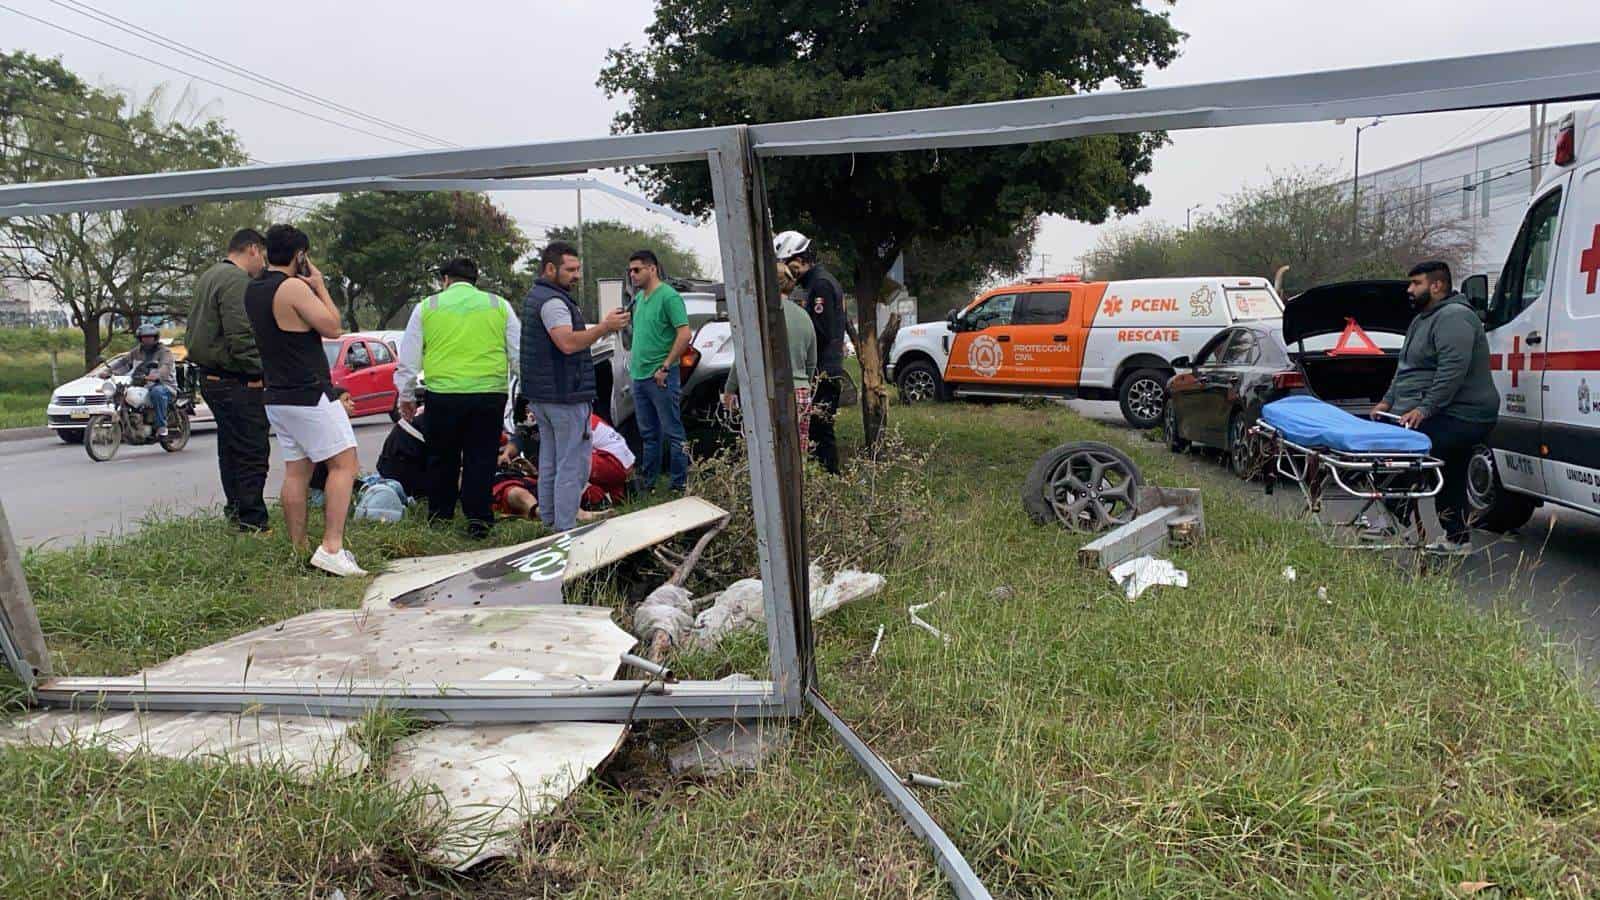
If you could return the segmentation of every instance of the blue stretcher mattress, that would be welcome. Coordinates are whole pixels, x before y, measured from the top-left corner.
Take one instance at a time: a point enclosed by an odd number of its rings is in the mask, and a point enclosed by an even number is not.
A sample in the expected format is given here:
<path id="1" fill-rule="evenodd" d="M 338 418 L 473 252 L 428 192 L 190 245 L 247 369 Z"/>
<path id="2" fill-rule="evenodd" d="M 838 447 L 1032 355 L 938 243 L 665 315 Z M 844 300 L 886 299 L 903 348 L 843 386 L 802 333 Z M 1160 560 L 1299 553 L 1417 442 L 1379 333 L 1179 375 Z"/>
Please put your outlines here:
<path id="1" fill-rule="evenodd" d="M 1266 404 L 1262 409 L 1261 420 L 1282 433 L 1285 438 L 1306 447 L 1356 453 L 1385 452 L 1426 454 L 1431 451 L 1431 441 L 1427 435 L 1395 425 L 1359 418 L 1333 405 L 1309 396 L 1292 396 Z"/>

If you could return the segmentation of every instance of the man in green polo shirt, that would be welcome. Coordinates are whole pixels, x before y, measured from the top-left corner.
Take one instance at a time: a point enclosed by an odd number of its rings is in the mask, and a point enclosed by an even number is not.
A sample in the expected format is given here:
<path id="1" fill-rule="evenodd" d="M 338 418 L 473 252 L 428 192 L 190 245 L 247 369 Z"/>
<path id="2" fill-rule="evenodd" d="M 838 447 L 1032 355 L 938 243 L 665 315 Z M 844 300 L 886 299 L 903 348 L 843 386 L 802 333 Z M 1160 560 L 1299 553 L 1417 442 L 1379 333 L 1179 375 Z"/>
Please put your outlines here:
<path id="1" fill-rule="evenodd" d="M 651 250 L 639 250 L 629 258 L 628 273 L 635 292 L 631 311 L 633 332 L 630 366 L 637 420 L 643 448 L 636 467 L 643 490 L 653 490 L 660 471 L 663 437 L 667 446 L 671 489 L 679 493 L 686 489 L 688 462 L 681 412 L 681 380 L 679 363 L 692 339 L 685 304 L 678 292 L 660 278 L 660 262 Z"/>
<path id="2" fill-rule="evenodd" d="M 458 498 L 473 537 L 487 536 L 493 521 L 491 491 L 505 418 L 511 360 L 520 360 L 521 326 L 508 301 L 477 288 L 478 268 L 474 260 L 458 256 L 440 268 L 444 289 L 415 306 L 400 344 L 395 380 L 402 417 L 410 420 L 417 414 L 416 389 L 419 374 L 426 372 L 426 468 L 429 474 L 428 500 L 430 521 L 453 519 Z"/>

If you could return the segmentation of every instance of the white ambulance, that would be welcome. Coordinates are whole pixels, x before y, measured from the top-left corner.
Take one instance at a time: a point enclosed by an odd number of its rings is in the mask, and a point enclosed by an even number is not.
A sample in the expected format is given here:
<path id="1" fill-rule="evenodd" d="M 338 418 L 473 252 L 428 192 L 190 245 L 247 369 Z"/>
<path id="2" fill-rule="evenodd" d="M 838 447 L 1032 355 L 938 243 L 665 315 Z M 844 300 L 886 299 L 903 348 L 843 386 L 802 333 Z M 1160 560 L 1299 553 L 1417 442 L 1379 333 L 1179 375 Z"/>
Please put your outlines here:
<path id="1" fill-rule="evenodd" d="M 1469 467 L 1468 500 L 1479 526 L 1502 532 L 1523 525 L 1542 501 L 1600 514 L 1600 111 L 1600 107 L 1565 117 L 1559 128 L 1552 165 L 1534 194 L 1491 297 L 1482 274 L 1468 279 L 1461 286 L 1481 312 L 1488 335 L 1494 379 L 1503 399 L 1497 427 Z"/>
<path id="2" fill-rule="evenodd" d="M 986 291 L 963 310 L 952 310 L 945 322 L 921 324 L 899 329 L 889 355 L 888 374 L 906 403 L 969 397 L 981 398 L 1045 396 L 1119 401 L 1124 417 L 1136 427 L 1152 428 L 1161 422 L 1174 358 L 1194 355 L 1218 330 L 1241 322 L 1281 319 L 1283 304 L 1270 282 L 1260 277 L 1200 277 L 1088 282 L 1068 275 L 1035 279 Z"/>

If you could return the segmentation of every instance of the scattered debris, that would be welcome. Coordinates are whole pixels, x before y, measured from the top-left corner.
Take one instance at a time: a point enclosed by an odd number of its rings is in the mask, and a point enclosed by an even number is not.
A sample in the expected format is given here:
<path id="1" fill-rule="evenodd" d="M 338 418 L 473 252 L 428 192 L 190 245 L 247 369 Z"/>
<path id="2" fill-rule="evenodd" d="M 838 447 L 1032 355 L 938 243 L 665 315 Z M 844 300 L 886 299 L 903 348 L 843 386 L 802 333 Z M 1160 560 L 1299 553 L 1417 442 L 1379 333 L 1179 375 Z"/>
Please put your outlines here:
<path id="1" fill-rule="evenodd" d="M 392 560 L 388 572 L 373 580 L 363 600 L 363 609 L 382 609 L 392 607 L 439 609 L 560 604 L 562 583 L 693 530 L 713 526 L 727 519 L 728 513 L 716 505 L 697 497 L 687 497 L 519 545 L 438 556 Z"/>
<path id="2" fill-rule="evenodd" d="M 1140 515 L 1124 525 L 1106 533 L 1080 548 L 1078 557 L 1081 566 L 1109 570 L 1123 562 L 1139 556 L 1159 553 L 1171 545 L 1189 545 L 1204 537 L 1203 508 L 1199 489 L 1177 489 L 1154 486 L 1144 486 L 1139 489 Z"/>
<path id="3" fill-rule="evenodd" d="M 1462 882 L 1458 885 L 1458 889 L 1464 894 L 1470 895 L 1475 894 L 1490 888 L 1497 887 L 1497 883 L 1486 881 L 1469 881 L 1467 882 Z"/>
<path id="4" fill-rule="evenodd" d="M 903 779 L 903 783 L 912 787 L 922 787 L 946 789 L 961 788 L 965 784 L 961 782 L 948 781 L 931 776 L 912 772 L 908 772 Z"/>
<path id="5" fill-rule="evenodd" d="M 1297 571 L 1294 566 L 1286 566 L 1282 571 L 1282 576 L 1284 580 L 1291 583 L 1297 581 Z"/>
<path id="6" fill-rule="evenodd" d="M 949 636 L 921 618 L 917 613 L 933 605 L 946 596 L 943 592 L 932 601 L 907 607 L 910 620 L 913 625 L 922 629 L 939 639 L 948 646 L 952 640 Z"/>
<path id="7" fill-rule="evenodd" d="M 734 583 L 720 593 L 703 599 L 711 601 L 711 605 L 695 617 L 692 633 L 672 636 L 674 645 L 684 643 L 701 648 L 714 647 L 729 633 L 747 628 L 756 627 L 764 623 L 764 606 L 762 583 L 759 579 L 744 579 Z M 887 583 L 883 575 L 844 569 L 828 580 L 820 568 L 813 564 L 810 570 L 812 588 L 810 596 L 811 616 L 814 622 L 844 605 L 878 594 Z"/>
<path id="8" fill-rule="evenodd" d="M 1178 569 L 1168 560 L 1145 556 L 1140 556 L 1121 563 L 1110 570 L 1110 575 L 1117 584 L 1123 586 L 1127 599 L 1135 599 L 1151 586 L 1161 585 L 1188 587 L 1188 576 L 1186 571 Z"/>
<path id="9" fill-rule="evenodd" d="M 1330 602 L 1327 588 L 1324 586 L 1319 586 L 1317 589 L 1317 599 Z"/>
<path id="10" fill-rule="evenodd" d="M 769 757 L 788 743 L 791 735 L 790 727 L 770 721 L 753 720 L 722 723 L 703 734 L 671 749 L 668 754 L 670 770 L 676 775 L 705 778 L 713 778 L 730 773 L 755 771 Z"/>
<path id="11" fill-rule="evenodd" d="M 876 636 L 869 654 L 869 659 L 874 659 L 879 651 L 885 631 L 885 626 L 880 623 L 877 629 Z"/>
<path id="12" fill-rule="evenodd" d="M 1015 590 L 1010 585 L 1002 585 L 993 589 L 990 595 L 990 599 L 998 602 L 1006 602 L 1015 598 Z"/>

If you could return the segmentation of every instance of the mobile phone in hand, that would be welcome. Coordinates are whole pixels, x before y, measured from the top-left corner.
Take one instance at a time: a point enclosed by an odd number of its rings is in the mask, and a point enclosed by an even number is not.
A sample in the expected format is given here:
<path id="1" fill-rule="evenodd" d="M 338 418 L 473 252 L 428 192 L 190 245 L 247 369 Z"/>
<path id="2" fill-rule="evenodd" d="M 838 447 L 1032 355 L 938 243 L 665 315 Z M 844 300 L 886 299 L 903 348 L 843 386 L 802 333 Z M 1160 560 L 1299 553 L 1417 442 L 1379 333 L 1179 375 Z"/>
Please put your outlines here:
<path id="1" fill-rule="evenodd" d="M 309 276 L 311 272 L 308 260 L 306 255 L 303 251 L 296 255 L 295 269 L 295 273 L 300 276 Z"/>

